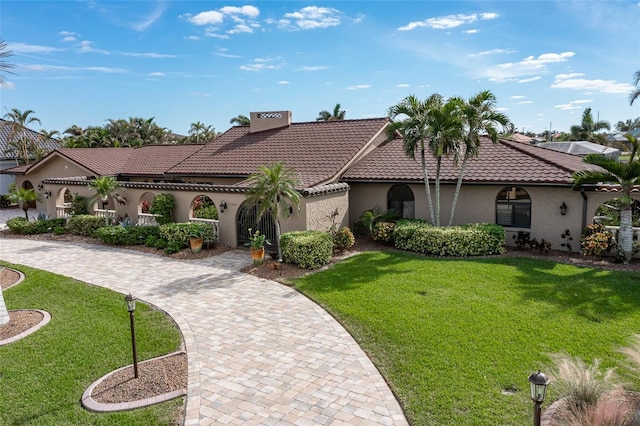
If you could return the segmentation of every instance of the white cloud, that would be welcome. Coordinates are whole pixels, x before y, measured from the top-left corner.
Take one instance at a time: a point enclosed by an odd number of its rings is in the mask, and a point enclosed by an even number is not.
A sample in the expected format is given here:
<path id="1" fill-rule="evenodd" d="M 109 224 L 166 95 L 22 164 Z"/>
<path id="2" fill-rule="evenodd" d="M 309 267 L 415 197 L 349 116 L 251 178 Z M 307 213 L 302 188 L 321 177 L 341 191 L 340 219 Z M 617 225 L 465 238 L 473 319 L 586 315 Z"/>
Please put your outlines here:
<path id="1" fill-rule="evenodd" d="M 560 53 L 546 53 L 537 57 L 531 56 L 526 57 L 522 61 L 514 63 L 507 63 L 495 65 L 487 68 L 480 72 L 480 76 L 487 78 L 491 81 L 500 82 L 508 81 L 522 77 L 541 73 L 547 71 L 547 65 L 550 64 L 564 62 L 576 54 L 573 52 L 568 51 Z"/>
<path id="2" fill-rule="evenodd" d="M 300 71 L 316 71 L 328 69 L 331 68 L 328 66 L 303 66 L 298 69 Z"/>
<path id="3" fill-rule="evenodd" d="M 63 66 L 43 65 L 39 65 L 36 64 L 32 65 L 25 65 L 20 68 L 28 70 L 39 72 L 62 71 L 88 71 L 106 73 L 112 74 L 115 73 L 127 73 L 128 71 L 124 69 L 120 68 L 98 67 L 71 67 Z"/>
<path id="4" fill-rule="evenodd" d="M 285 65 L 281 63 L 272 63 L 274 62 L 278 62 L 282 59 L 279 56 L 274 58 L 258 58 L 254 59 L 254 63 L 240 66 L 240 70 L 246 71 L 257 72 L 268 70 L 276 70 L 281 68 Z"/>
<path id="5" fill-rule="evenodd" d="M 226 15 L 233 16 L 242 15 L 248 17 L 246 18 L 254 19 L 258 17 L 260 13 L 258 8 L 248 5 L 240 7 L 226 6 L 218 10 Z"/>
<path id="6" fill-rule="evenodd" d="M 84 40 L 77 45 L 80 53 L 93 53 L 107 55 L 118 55 L 130 57 L 147 58 L 155 59 L 170 58 L 175 58 L 177 55 L 163 54 L 152 52 L 140 52 L 142 53 L 135 52 L 113 51 L 109 51 L 101 49 L 95 48 L 92 45 L 93 42 Z"/>
<path id="7" fill-rule="evenodd" d="M 451 29 L 466 24 L 471 24 L 479 20 L 487 20 L 496 19 L 499 15 L 496 13 L 483 13 L 481 14 L 458 14 L 426 19 L 422 21 L 415 21 L 398 28 L 399 31 L 409 31 L 417 28 L 424 27 L 435 29 Z"/>
<path id="8" fill-rule="evenodd" d="M 139 21 L 132 24 L 130 27 L 137 31 L 143 31 L 155 22 L 161 17 L 164 12 L 166 6 L 161 3 L 158 3 L 155 9 L 149 13 L 149 15 L 143 18 Z"/>
<path id="9" fill-rule="evenodd" d="M 470 54 L 467 56 L 471 57 L 475 57 L 488 55 L 497 54 L 508 54 L 515 53 L 516 51 L 512 49 L 501 49 L 495 48 L 497 49 L 494 49 L 483 51 L 474 54 Z"/>
<path id="10" fill-rule="evenodd" d="M 341 24 L 342 13 L 338 9 L 323 7 L 309 6 L 301 9 L 295 12 L 286 13 L 283 18 L 278 21 L 278 26 L 282 29 L 291 31 L 300 30 L 309 30 L 313 29 L 334 27 Z"/>
<path id="11" fill-rule="evenodd" d="M 14 83 L 10 81 L 5 81 L 5 83 L 4 84 L 0 84 L 0 90 L 14 90 L 16 87 Z"/>
<path id="12" fill-rule="evenodd" d="M 514 100 L 517 99 L 523 99 L 526 97 L 522 95 L 515 95 L 510 97 L 510 99 Z"/>
<path id="13" fill-rule="evenodd" d="M 166 73 L 162 72 L 152 72 L 148 74 L 149 76 L 158 77 L 166 76 Z"/>
<path id="14" fill-rule="evenodd" d="M 229 54 L 221 52 L 216 52 L 218 53 L 214 53 L 214 55 L 227 58 L 241 58 L 241 56 L 237 55 Z"/>
<path id="15" fill-rule="evenodd" d="M 574 105 L 570 103 L 568 104 L 563 104 L 555 105 L 554 108 L 562 110 L 569 110 L 582 109 L 582 107 L 577 105 Z"/>
<path id="16" fill-rule="evenodd" d="M 618 94 L 627 93 L 634 89 L 633 85 L 625 83 L 620 83 L 614 80 L 607 80 L 597 79 L 591 80 L 583 78 L 574 78 L 577 76 L 581 76 L 585 74 L 559 74 L 550 88 L 559 89 L 587 90 L 605 93 L 611 93 Z"/>
<path id="17" fill-rule="evenodd" d="M 14 53 L 49 53 L 59 51 L 63 50 L 61 49 L 48 46 L 37 45 L 33 45 L 22 43 L 8 43 L 8 49 Z"/>
<path id="18" fill-rule="evenodd" d="M 536 81 L 541 79 L 543 77 L 539 76 L 537 76 L 533 77 L 524 79 L 521 79 L 516 82 L 520 83 L 526 83 Z"/>
<path id="19" fill-rule="evenodd" d="M 555 76 L 556 80 L 562 80 L 567 79 L 584 76 L 586 74 L 582 73 L 570 73 L 568 74 L 559 74 Z"/>
<path id="20" fill-rule="evenodd" d="M 280 85 L 287 85 L 291 83 L 288 81 L 282 80 L 277 83 Z"/>
<path id="21" fill-rule="evenodd" d="M 76 41 L 76 38 L 72 36 L 67 36 L 65 37 L 60 41 L 65 42 L 69 42 Z"/>
<path id="22" fill-rule="evenodd" d="M 407 88 L 411 86 L 408 84 L 397 84 L 396 87 L 399 88 Z"/>
<path id="23" fill-rule="evenodd" d="M 481 30 L 475 29 L 470 29 L 472 30 L 468 30 L 464 31 L 465 33 L 470 34 L 475 34 L 479 32 Z"/>
<path id="24" fill-rule="evenodd" d="M 232 29 L 227 32 L 228 34 L 249 33 L 253 33 L 253 29 L 249 26 L 245 24 L 241 24 L 237 25 Z"/>
<path id="25" fill-rule="evenodd" d="M 210 11 L 201 12 L 194 16 L 189 17 L 187 20 L 193 24 L 200 26 L 207 25 L 214 25 L 221 24 L 224 18 L 224 14 L 218 11 L 212 10 Z"/>
<path id="26" fill-rule="evenodd" d="M 531 104 L 534 102 L 532 101 L 519 101 L 521 102 L 517 102 L 517 104 Z"/>
<path id="27" fill-rule="evenodd" d="M 347 90 L 358 90 L 371 88 L 371 85 L 363 84 L 359 85 L 356 85 L 347 87 Z"/>

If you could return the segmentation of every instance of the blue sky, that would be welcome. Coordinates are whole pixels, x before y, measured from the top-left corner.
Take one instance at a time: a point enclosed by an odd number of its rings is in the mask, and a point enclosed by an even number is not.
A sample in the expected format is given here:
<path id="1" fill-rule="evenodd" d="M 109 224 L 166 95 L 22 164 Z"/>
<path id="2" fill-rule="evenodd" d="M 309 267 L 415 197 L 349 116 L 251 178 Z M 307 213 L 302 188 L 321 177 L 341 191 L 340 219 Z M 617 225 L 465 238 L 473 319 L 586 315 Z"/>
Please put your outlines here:
<path id="1" fill-rule="evenodd" d="M 192 122 L 200 121 L 214 126 L 217 131 L 228 130 L 230 118 L 253 111 L 292 110 L 294 122 L 313 121 L 321 110 L 331 110 L 339 102 L 349 119 L 385 116 L 387 109 L 411 93 L 423 99 L 434 93 L 467 98 L 480 90 L 489 89 L 498 97 L 498 105 L 521 130 L 566 130 L 579 122 L 584 107 L 592 107 L 595 117 L 614 123 L 640 115 L 640 102 L 631 107 L 627 99 L 634 72 L 640 68 L 639 1 L 346 1 L 318 2 L 270 1 L 251 2 L 171 1 L 1 1 L 0 6 L 0 38 L 8 42 L 15 75 L 7 75 L 8 85 L 0 89 L 2 115 L 12 108 L 33 109 L 45 129 L 62 131 L 74 124 L 81 126 L 102 125 L 110 118 L 155 117 L 157 124 L 186 135 Z"/>

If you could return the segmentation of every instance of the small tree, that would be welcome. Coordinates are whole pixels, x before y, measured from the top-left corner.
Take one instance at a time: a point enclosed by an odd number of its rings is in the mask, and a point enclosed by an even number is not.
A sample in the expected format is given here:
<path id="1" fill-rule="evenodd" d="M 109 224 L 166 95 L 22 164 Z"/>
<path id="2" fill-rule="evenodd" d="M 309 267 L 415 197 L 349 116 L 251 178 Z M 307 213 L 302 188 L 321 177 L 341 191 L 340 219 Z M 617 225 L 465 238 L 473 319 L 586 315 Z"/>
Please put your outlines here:
<path id="1" fill-rule="evenodd" d="M 281 229 L 279 220 L 280 216 L 289 217 L 291 207 L 299 208 L 300 200 L 300 193 L 296 190 L 296 186 L 300 184 L 294 169 L 285 167 L 282 162 L 277 162 L 267 166 L 260 166 L 258 172 L 249 176 L 248 181 L 250 186 L 248 201 L 258 206 L 258 221 L 265 213 L 269 212 L 274 219 L 276 231 L 276 238 L 278 249 L 278 260 L 282 262 L 282 252 L 280 244 Z"/>
<path id="2" fill-rule="evenodd" d="M 25 218 L 28 220 L 29 219 L 28 214 L 29 204 L 41 200 L 41 196 L 32 189 L 16 188 L 15 191 L 10 192 L 9 196 L 12 202 L 18 203 L 21 207 L 25 214 Z"/>
<path id="3" fill-rule="evenodd" d="M 99 199 L 102 200 L 103 204 L 108 204 L 108 198 L 118 187 L 119 189 L 119 184 L 115 178 L 111 176 L 102 176 L 89 181 L 89 188 L 96 193 L 89 201 L 89 205 L 91 205 Z M 109 223 L 109 217 L 105 215 L 105 222 L 107 226 Z"/>

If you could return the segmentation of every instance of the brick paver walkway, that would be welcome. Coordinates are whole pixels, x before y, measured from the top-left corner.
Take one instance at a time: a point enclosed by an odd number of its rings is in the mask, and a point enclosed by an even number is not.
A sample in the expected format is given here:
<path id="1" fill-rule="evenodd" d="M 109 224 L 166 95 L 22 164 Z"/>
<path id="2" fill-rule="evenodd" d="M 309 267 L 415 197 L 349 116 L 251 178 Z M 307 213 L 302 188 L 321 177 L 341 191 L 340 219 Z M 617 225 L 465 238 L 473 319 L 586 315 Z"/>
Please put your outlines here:
<path id="1" fill-rule="evenodd" d="M 24 240 L 0 239 L 0 259 L 50 271 L 138 297 L 163 309 L 173 317 L 184 335 L 189 365 L 189 379 L 185 425 L 239 424 L 292 425 L 407 425 L 402 410 L 380 374 L 349 334 L 329 315 L 318 306 L 287 286 L 237 272 L 249 259 L 248 252 L 232 251 L 219 256 L 192 261 L 181 261 L 104 246 Z"/>

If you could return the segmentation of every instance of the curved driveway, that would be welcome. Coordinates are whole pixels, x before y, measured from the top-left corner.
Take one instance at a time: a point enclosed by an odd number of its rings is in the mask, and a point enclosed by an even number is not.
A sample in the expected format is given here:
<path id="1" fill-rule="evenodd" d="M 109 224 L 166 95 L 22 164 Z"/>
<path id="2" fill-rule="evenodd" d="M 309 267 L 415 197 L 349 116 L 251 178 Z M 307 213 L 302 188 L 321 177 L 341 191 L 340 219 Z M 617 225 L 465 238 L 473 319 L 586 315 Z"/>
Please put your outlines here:
<path id="1" fill-rule="evenodd" d="M 250 260 L 247 252 L 231 251 L 219 256 L 191 261 L 180 261 L 111 247 L 14 239 L 0 239 L 0 259 L 46 270 L 124 293 L 128 292 L 165 310 L 178 324 L 184 336 L 189 364 L 189 378 L 185 425 L 239 424 L 292 425 L 407 425 L 406 420 L 399 405 L 380 374 L 350 335 L 326 312 L 296 291 L 278 283 L 238 272 Z"/>

